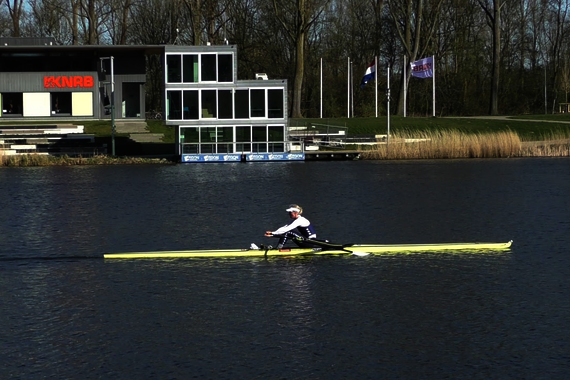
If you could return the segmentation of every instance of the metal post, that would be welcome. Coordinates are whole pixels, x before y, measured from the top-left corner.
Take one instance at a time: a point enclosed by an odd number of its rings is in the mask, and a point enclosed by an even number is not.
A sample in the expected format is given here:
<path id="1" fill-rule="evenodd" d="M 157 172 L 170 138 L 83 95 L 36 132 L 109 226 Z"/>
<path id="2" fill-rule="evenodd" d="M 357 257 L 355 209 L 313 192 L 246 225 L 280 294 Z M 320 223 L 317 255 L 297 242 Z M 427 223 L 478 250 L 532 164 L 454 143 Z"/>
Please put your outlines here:
<path id="1" fill-rule="evenodd" d="M 544 60 L 544 113 L 545 115 L 548 114 L 548 103 L 546 99 L 546 60 Z"/>
<path id="2" fill-rule="evenodd" d="M 403 59 L 404 63 L 403 68 L 404 88 L 403 101 L 403 116 L 406 117 L 407 109 L 406 110 L 407 104 L 407 87 L 408 83 L 407 78 L 407 67 L 406 56 L 404 55 Z"/>
<path id="3" fill-rule="evenodd" d="M 432 73 L 433 71 L 432 80 L 432 116 L 434 117 L 436 116 L 435 105 L 436 107 L 435 98 L 435 77 L 436 73 L 435 64 L 435 56 L 432 56 Z"/>
<path id="4" fill-rule="evenodd" d="M 348 68 L 347 87 L 347 118 L 350 118 L 350 85 L 351 87 L 350 78 L 350 57 L 348 57 Z"/>
<path id="5" fill-rule="evenodd" d="M 375 67 L 374 65 L 375 71 L 375 115 L 377 119 L 378 117 L 378 72 L 378 58 L 379 57 L 375 56 Z"/>
<path id="6" fill-rule="evenodd" d="M 351 94 L 351 112 L 353 119 L 354 117 L 354 89 L 353 82 L 354 84 L 353 77 L 353 63 L 351 60 L 350 65 L 350 76 L 351 90 L 350 88 Z"/>
<path id="7" fill-rule="evenodd" d="M 115 135 L 116 131 L 115 120 L 115 93 L 114 70 L 114 57 L 112 56 L 110 57 L 111 65 L 111 112 L 112 134 L 112 156 L 115 156 Z"/>
<path id="8" fill-rule="evenodd" d="M 323 93 L 323 65 L 322 58 L 321 56 L 320 69 L 320 118 L 322 118 L 322 111 Z"/>
<path id="9" fill-rule="evenodd" d="M 387 149 L 388 151 L 390 136 L 390 66 L 388 66 L 387 71 L 387 89 L 386 93 L 387 99 Z"/>
<path id="10" fill-rule="evenodd" d="M 112 156 L 115 156 L 115 135 L 116 131 L 115 118 L 115 93 L 114 70 L 114 56 L 108 57 L 100 57 L 100 61 L 106 60 L 110 60 L 111 68 L 111 117 L 112 149 Z"/>

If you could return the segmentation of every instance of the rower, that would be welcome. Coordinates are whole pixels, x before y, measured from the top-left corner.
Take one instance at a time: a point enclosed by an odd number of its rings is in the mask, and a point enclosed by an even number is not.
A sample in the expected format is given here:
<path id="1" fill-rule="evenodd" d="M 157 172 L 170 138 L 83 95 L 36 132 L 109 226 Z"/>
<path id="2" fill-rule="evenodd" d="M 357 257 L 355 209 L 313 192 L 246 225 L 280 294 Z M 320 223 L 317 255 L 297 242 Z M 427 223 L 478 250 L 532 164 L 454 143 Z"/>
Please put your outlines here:
<path id="1" fill-rule="evenodd" d="M 280 239 L 277 246 L 277 249 L 282 249 L 286 242 L 290 239 L 300 247 L 305 248 L 312 248 L 316 246 L 304 241 L 306 239 L 316 239 L 316 233 L 314 228 L 308 219 L 301 215 L 303 211 L 302 207 L 293 203 L 286 210 L 293 221 L 285 225 L 274 231 L 265 231 L 265 237 L 279 237 Z"/>

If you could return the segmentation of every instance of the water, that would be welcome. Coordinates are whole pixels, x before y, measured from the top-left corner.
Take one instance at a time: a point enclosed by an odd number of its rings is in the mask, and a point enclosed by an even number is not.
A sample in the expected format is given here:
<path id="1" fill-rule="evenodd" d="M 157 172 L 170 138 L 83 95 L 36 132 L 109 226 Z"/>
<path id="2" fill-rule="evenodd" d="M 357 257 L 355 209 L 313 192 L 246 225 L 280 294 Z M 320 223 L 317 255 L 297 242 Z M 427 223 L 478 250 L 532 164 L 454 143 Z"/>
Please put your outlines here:
<path id="1" fill-rule="evenodd" d="M 0 196 L 3 201 L 0 225 L 0 379 L 168 378 L 265 379 L 413 379 L 566 378 L 570 374 L 569 233 L 570 160 L 566 159 L 509 159 L 387 162 L 326 162 L 34 168 L 7 168 L 0 170 Z M 322 237 L 341 243 L 422 243 L 515 240 L 512 250 L 504 252 L 434 252 L 337 257 L 150 260 L 102 260 L 105 252 L 247 247 L 251 243 L 275 243 L 262 234 L 287 222 L 286 205 L 300 203 Z"/>

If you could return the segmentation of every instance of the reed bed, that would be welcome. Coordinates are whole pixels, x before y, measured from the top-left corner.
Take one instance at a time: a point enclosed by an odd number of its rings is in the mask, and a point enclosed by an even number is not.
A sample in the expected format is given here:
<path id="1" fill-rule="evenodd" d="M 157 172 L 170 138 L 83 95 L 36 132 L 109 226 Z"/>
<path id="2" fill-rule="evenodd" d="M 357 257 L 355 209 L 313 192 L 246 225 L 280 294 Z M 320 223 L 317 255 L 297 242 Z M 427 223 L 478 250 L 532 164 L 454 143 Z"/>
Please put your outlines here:
<path id="1" fill-rule="evenodd" d="M 398 133 L 391 136 L 389 144 L 379 144 L 371 150 L 363 153 L 361 158 L 372 160 L 432 159 L 455 158 L 496 158 L 519 157 L 539 157 L 570 156 L 570 147 L 567 136 L 551 136 L 549 140 L 545 141 L 529 143 L 523 143 L 518 135 L 514 132 L 510 131 L 491 133 L 467 134 L 456 131 L 445 131 L 429 131 L 410 133 Z"/>
<path id="2" fill-rule="evenodd" d="M 519 157 L 570 157 L 570 139 L 566 139 L 564 140 L 552 140 L 532 142 L 527 142 L 522 144 L 520 152 Z"/>
<path id="3" fill-rule="evenodd" d="M 168 164 L 173 162 L 166 159 L 155 159 L 131 157 L 112 157 L 103 155 L 99 155 L 90 157 L 80 157 L 54 156 L 34 154 L 18 155 L 2 155 L 0 152 L 0 166 L 9 167 L 53 166 L 65 166 L 88 165 L 106 165 L 129 164 Z"/>

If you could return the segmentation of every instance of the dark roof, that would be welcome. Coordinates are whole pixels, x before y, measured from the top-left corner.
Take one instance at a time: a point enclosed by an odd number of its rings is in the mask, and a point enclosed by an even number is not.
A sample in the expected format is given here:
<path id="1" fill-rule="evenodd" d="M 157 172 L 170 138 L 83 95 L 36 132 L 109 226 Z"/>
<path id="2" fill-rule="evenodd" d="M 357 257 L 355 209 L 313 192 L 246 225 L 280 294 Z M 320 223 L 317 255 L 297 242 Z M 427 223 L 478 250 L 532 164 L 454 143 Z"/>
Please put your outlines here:
<path id="1" fill-rule="evenodd" d="M 52 45 L 56 45 L 57 43 L 54 37 L 0 37 L 0 46 L 10 45 L 11 46 L 33 46 Z"/>
<path id="2" fill-rule="evenodd" d="M 155 54 L 160 54 L 164 53 L 165 45 L 56 45 L 53 39 L 31 38 L 20 39 L 22 38 L 0 38 L 0 53 L 16 53 L 20 52 L 33 53 L 46 53 L 53 52 L 68 53 L 72 52 L 89 53 L 96 53 L 100 55 L 114 54 L 123 52 L 142 53 L 150 55 Z"/>

